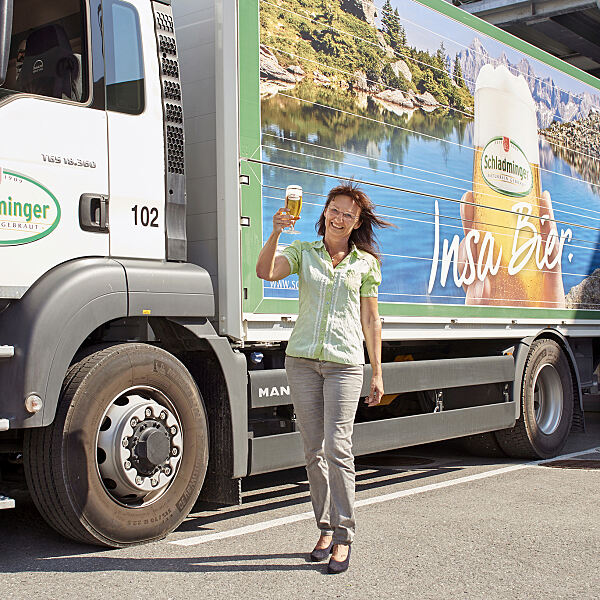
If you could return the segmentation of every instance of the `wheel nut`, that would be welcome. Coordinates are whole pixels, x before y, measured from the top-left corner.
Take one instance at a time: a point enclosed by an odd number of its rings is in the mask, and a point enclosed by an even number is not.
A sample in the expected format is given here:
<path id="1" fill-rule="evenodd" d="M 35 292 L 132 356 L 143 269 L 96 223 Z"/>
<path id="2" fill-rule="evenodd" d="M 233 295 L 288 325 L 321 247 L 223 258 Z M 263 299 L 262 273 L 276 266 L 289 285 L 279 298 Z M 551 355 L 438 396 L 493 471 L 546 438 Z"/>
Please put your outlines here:
<path id="1" fill-rule="evenodd" d="M 123 438 L 122 443 L 122 445 L 125 449 L 128 445 L 128 438 Z"/>
<path id="2" fill-rule="evenodd" d="M 139 422 L 139 420 L 135 417 L 133 417 L 130 421 L 130 426 L 133 428 L 135 428 Z"/>
<path id="3" fill-rule="evenodd" d="M 165 411 L 161 411 L 160 415 L 160 419 L 162 420 L 166 420 L 167 417 L 167 413 Z"/>
<path id="4" fill-rule="evenodd" d="M 138 485 L 142 485 L 144 480 L 141 476 L 136 476 L 135 481 L 136 484 Z"/>
<path id="5" fill-rule="evenodd" d="M 172 456 L 177 456 L 179 453 L 179 451 L 177 447 L 173 447 L 171 451 Z"/>
<path id="6" fill-rule="evenodd" d="M 131 469 L 131 462 L 128 460 L 127 459 L 124 463 L 124 468 L 127 470 Z"/>
<path id="7" fill-rule="evenodd" d="M 164 468 L 164 474 L 169 477 L 172 471 L 170 467 L 168 466 Z"/>
<path id="8" fill-rule="evenodd" d="M 158 477 L 155 477 L 151 479 L 151 483 L 152 487 L 156 487 L 159 483 L 159 481 Z"/>
<path id="9" fill-rule="evenodd" d="M 170 429 L 170 431 L 172 435 L 176 435 L 177 433 L 177 428 L 176 426 L 172 426 Z"/>
<path id="10" fill-rule="evenodd" d="M 150 408 L 146 408 L 145 412 L 145 416 L 148 417 L 152 417 L 152 410 Z"/>

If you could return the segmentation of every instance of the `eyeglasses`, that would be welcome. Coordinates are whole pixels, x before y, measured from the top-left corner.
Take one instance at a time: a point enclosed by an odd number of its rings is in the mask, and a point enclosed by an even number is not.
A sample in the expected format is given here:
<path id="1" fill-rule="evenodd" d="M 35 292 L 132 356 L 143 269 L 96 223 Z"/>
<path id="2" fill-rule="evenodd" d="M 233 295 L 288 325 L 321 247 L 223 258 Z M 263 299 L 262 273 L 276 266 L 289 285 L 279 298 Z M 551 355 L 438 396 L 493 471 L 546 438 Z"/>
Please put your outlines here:
<path id="1" fill-rule="evenodd" d="M 335 219 L 341 216 L 345 222 L 350 223 L 357 221 L 358 216 L 351 214 L 351 213 L 339 211 L 338 209 L 330 205 L 328 208 L 328 210 L 333 218 Z"/>

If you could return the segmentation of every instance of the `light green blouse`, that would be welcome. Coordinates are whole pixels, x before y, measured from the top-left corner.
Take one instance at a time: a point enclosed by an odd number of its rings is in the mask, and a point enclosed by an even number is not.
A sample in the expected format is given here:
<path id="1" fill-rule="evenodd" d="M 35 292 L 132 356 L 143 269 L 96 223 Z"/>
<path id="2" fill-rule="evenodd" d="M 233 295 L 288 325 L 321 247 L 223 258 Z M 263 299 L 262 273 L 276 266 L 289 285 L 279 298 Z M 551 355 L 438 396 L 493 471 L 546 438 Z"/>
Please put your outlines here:
<path id="1" fill-rule="evenodd" d="M 282 251 L 290 265 L 291 273 L 299 275 L 299 314 L 289 341 L 286 352 L 289 356 L 357 365 L 364 364 L 363 337 L 360 319 L 360 297 L 377 297 L 381 276 L 379 262 L 370 254 L 357 248 L 353 245 L 348 255 L 334 268 L 329 254 L 325 248 L 323 241 L 307 242 L 296 240 Z"/>

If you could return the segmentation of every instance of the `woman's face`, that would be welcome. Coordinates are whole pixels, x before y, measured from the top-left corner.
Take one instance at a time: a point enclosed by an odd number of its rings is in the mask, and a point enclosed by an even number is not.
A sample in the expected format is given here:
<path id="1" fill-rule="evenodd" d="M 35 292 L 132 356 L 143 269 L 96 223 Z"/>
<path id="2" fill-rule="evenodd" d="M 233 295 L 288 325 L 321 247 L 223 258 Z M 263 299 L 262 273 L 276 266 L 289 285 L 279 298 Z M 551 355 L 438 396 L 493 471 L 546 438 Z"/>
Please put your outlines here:
<path id="1" fill-rule="evenodd" d="M 329 204 L 325 213 L 325 228 L 327 237 L 339 239 L 342 238 L 348 239 L 353 230 L 361 226 L 360 215 L 361 209 L 349 196 L 343 195 L 337 195 Z"/>

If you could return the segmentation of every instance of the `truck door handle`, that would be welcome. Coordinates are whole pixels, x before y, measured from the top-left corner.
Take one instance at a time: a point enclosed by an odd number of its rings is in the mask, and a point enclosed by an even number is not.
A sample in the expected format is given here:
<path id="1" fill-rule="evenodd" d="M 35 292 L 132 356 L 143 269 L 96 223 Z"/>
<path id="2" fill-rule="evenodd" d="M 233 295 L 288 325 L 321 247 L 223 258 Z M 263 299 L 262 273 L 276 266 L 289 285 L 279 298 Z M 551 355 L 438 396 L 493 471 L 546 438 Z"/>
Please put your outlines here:
<path id="1" fill-rule="evenodd" d="M 80 227 L 85 231 L 104 233 L 109 232 L 108 211 L 108 205 L 109 201 L 108 196 L 97 194 L 82 194 L 79 203 L 79 217 Z"/>

